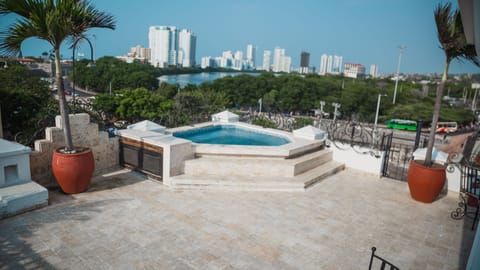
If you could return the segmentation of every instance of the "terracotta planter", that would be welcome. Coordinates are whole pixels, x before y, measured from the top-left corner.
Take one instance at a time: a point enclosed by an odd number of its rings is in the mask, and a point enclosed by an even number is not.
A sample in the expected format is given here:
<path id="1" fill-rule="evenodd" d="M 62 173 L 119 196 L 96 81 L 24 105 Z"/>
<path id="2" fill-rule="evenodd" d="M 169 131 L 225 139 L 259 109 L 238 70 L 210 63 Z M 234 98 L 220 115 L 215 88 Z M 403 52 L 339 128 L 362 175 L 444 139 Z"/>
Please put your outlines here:
<path id="1" fill-rule="evenodd" d="M 91 149 L 85 148 L 87 150 L 72 154 L 67 154 L 57 151 L 64 148 L 59 148 L 54 150 L 52 161 L 52 169 L 55 177 L 63 192 L 70 194 L 80 193 L 85 191 L 87 189 L 93 174 L 94 168 L 94 158 Z"/>
<path id="2" fill-rule="evenodd" d="M 426 203 L 432 203 L 437 197 L 443 188 L 446 180 L 446 174 L 445 167 L 440 165 L 436 164 L 432 167 L 428 167 L 424 166 L 422 160 L 411 160 L 410 166 L 407 177 L 408 185 L 412 198 L 418 201 Z"/>

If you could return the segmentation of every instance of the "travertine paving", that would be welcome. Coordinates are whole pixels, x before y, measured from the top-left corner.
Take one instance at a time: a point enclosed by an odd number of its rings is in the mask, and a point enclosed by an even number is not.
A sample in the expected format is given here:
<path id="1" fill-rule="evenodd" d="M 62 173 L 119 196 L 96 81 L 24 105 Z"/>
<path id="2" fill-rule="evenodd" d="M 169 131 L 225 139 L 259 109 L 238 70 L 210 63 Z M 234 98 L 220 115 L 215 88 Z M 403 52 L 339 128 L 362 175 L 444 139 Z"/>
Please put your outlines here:
<path id="1" fill-rule="evenodd" d="M 456 206 L 458 194 L 449 193 L 432 204 L 417 203 L 410 198 L 406 183 L 374 176 L 348 169 L 323 181 L 305 192 L 257 192 L 201 191 L 197 190 L 175 191 L 138 173 L 123 170 L 95 179 L 88 192 L 72 196 L 50 191 L 51 202 L 47 207 L 0 221 L 0 269 L 367 269 L 372 245 L 376 246 L 378 254 L 390 260 L 402 269 L 463 269 L 472 243 L 471 220 L 451 220 L 450 213 Z"/>

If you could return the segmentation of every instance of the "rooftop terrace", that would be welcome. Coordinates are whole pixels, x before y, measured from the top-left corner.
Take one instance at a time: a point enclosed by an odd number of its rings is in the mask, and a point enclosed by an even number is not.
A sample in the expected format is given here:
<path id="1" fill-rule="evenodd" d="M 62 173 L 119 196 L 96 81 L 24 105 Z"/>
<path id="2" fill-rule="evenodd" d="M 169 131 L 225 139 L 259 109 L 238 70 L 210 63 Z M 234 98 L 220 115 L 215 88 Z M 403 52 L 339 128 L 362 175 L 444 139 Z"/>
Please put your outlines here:
<path id="1" fill-rule="evenodd" d="M 335 269 L 367 269 L 372 245 L 377 247 L 377 254 L 388 259 L 401 269 L 464 269 L 473 239 L 470 219 L 452 220 L 449 213 L 457 207 L 458 193 L 452 192 L 443 195 L 432 204 L 419 203 L 411 199 L 406 183 L 349 169 L 327 178 L 305 192 L 250 192 L 202 191 L 198 190 L 178 191 L 170 189 L 142 174 L 123 169 L 96 177 L 85 194 L 66 195 L 58 191 L 50 191 L 50 205 L 38 210 L 0 220 L 0 269 L 36 268 L 85 269 Z"/>

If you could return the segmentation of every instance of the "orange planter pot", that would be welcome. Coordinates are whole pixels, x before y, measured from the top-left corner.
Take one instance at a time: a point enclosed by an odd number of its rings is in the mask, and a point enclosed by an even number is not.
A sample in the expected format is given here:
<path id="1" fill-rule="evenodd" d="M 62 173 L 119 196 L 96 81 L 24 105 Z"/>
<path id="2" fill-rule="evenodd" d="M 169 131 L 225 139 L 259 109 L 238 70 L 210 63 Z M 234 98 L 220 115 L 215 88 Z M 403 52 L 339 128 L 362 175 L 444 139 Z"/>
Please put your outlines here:
<path id="1" fill-rule="evenodd" d="M 433 167 L 427 167 L 423 165 L 423 161 L 419 161 L 411 160 L 410 166 L 407 177 L 408 185 L 412 198 L 418 201 L 426 203 L 431 203 L 435 200 L 442 190 L 446 180 L 446 172 L 445 167 L 438 165 L 438 164 Z"/>
<path id="2" fill-rule="evenodd" d="M 88 187 L 92 177 L 94 169 L 94 158 L 91 149 L 87 148 L 82 148 L 88 150 L 73 154 L 67 154 L 57 151 L 64 148 L 59 148 L 54 151 L 52 159 L 52 169 L 55 177 L 63 192 L 70 194 L 80 193 L 85 191 Z"/>

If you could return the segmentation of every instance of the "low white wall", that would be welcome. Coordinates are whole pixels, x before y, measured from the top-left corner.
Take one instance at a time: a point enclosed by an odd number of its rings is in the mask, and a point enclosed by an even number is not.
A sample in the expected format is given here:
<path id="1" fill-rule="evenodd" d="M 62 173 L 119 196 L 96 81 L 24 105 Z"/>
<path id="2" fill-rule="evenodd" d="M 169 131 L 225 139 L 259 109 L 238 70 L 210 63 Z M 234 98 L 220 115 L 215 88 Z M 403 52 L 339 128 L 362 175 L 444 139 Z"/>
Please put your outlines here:
<path id="1" fill-rule="evenodd" d="M 347 144 L 343 144 L 338 142 L 334 143 L 330 142 L 330 147 L 333 151 L 333 159 L 338 162 L 344 163 L 348 167 L 381 176 L 381 168 L 385 152 L 373 152 L 368 148 L 360 148 L 354 145 L 354 149 Z M 461 174 L 458 167 L 453 166 L 453 169 L 450 173 L 448 169 L 446 175 L 447 179 L 446 183 L 448 191 L 459 192 L 460 188 L 460 180 Z"/>
<path id="2" fill-rule="evenodd" d="M 455 166 L 452 167 L 454 168 L 453 172 L 449 172 L 449 170 L 447 170 L 446 175 L 447 181 L 446 185 L 448 185 L 448 190 L 450 191 L 459 192 L 460 190 L 461 173 L 459 168 Z"/>
<path id="3" fill-rule="evenodd" d="M 333 160 L 338 161 L 336 162 L 344 163 L 347 167 L 360 170 L 380 176 L 381 169 L 384 152 L 381 152 L 374 150 L 371 151 L 369 148 L 361 148 L 356 146 L 355 145 L 353 149 L 350 145 L 337 142 L 330 142 L 330 148 L 333 152 Z"/>

